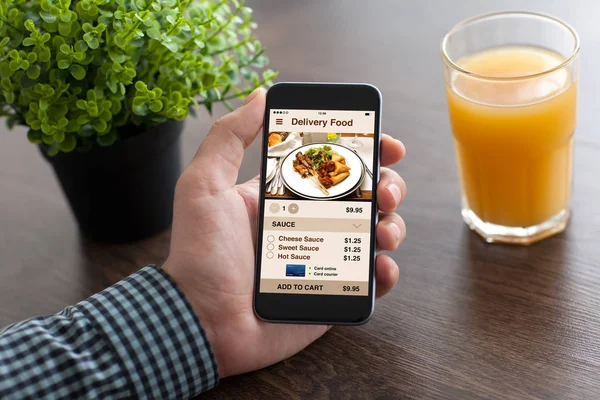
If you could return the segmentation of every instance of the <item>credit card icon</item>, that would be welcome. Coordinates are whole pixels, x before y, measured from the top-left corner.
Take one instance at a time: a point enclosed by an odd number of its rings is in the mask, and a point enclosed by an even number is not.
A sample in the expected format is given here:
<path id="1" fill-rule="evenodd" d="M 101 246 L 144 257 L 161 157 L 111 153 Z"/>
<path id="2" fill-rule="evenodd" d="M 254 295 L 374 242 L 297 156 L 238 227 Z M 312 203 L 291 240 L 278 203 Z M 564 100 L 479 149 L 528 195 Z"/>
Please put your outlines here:
<path id="1" fill-rule="evenodd" d="M 305 276 L 306 266 L 302 264 L 286 264 L 286 276 L 300 277 L 304 277 Z"/>

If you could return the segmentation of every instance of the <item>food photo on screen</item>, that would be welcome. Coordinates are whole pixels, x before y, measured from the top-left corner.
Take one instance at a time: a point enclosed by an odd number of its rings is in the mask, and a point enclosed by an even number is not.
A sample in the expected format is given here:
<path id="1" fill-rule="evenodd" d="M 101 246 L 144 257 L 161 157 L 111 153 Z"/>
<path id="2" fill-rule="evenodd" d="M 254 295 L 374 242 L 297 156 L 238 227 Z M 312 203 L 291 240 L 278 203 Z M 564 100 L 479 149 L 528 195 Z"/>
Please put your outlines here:
<path id="1" fill-rule="evenodd" d="M 370 170 L 373 159 L 373 134 L 364 134 L 325 132 L 273 132 L 268 133 L 268 153 L 265 184 L 265 198 L 327 200 L 342 199 L 371 201 L 372 196 L 371 187 Z"/>

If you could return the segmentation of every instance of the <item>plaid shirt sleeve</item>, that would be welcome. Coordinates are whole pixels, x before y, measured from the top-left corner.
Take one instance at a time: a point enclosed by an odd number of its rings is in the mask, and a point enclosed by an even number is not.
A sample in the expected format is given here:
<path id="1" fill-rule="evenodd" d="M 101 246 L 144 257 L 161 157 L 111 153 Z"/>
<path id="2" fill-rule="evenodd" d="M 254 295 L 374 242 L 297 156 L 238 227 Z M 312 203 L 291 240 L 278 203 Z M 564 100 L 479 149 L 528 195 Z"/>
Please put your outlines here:
<path id="1" fill-rule="evenodd" d="M 207 338 L 195 313 L 180 290 L 165 272 L 154 266 L 149 266 L 82 302 L 66 308 L 56 315 L 35 318 L 12 325 L 0 331 L 0 399 L 54 398 L 118 399 L 125 398 L 164 399 L 185 399 L 214 387 L 218 381 L 217 366 Z"/>

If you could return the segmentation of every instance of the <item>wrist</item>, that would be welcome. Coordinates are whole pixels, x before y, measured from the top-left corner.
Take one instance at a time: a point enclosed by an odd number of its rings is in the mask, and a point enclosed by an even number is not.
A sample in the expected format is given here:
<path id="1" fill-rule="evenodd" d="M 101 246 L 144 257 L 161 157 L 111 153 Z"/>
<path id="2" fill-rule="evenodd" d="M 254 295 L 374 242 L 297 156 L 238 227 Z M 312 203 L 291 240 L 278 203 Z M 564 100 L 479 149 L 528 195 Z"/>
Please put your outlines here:
<path id="1" fill-rule="evenodd" d="M 179 288 L 199 320 L 202 327 L 207 338 L 213 354 L 216 361 L 219 377 L 223 379 L 226 375 L 224 367 L 223 359 L 219 344 L 216 326 L 216 322 L 206 311 L 196 287 L 193 284 L 194 280 L 189 278 L 185 272 L 185 269 L 178 267 L 176 263 L 171 262 L 167 259 L 162 268 L 171 278 Z"/>

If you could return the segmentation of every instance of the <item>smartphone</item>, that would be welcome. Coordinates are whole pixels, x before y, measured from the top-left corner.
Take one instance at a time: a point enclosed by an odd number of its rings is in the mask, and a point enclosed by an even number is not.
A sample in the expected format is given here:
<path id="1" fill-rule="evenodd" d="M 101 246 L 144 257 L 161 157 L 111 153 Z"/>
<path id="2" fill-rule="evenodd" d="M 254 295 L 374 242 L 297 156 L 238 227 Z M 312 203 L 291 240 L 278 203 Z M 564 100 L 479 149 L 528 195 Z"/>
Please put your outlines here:
<path id="1" fill-rule="evenodd" d="M 375 230 L 377 219 L 376 187 L 379 177 L 381 94 L 375 86 L 365 84 L 301 83 L 278 83 L 270 88 L 267 94 L 263 136 L 254 299 L 254 311 L 259 318 L 271 322 L 330 324 L 360 324 L 369 320 L 374 308 L 374 269 L 376 246 Z"/>

